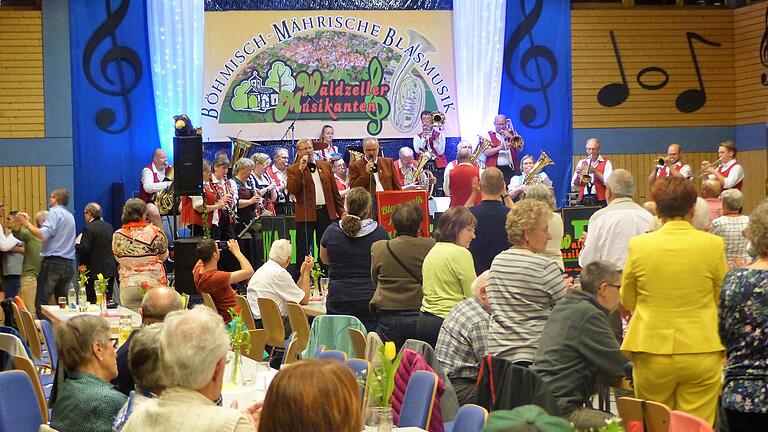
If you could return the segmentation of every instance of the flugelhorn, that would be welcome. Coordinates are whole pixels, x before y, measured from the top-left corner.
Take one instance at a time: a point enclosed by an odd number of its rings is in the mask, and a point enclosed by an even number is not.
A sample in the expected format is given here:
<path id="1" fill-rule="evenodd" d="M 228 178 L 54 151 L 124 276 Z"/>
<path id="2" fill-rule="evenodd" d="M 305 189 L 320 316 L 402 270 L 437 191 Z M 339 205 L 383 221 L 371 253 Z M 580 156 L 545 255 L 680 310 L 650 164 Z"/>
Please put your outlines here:
<path id="1" fill-rule="evenodd" d="M 704 172 L 704 171 L 710 168 L 718 168 L 721 164 L 722 166 L 722 158 L 718 158 L 716 161 L 712 162 L 706 161 L 702 161 L 699 176 L 704 176 L 708 174 Z"/>
<path id="2" fill-rule="evenodd" d="M 588 184 L 592 182 L 592 179 L 590 174 L 592 171 L 591 165 L 592 161 L 591 157 L 586 159 L 584 164 L 579 168 L 581 182 Z"/>

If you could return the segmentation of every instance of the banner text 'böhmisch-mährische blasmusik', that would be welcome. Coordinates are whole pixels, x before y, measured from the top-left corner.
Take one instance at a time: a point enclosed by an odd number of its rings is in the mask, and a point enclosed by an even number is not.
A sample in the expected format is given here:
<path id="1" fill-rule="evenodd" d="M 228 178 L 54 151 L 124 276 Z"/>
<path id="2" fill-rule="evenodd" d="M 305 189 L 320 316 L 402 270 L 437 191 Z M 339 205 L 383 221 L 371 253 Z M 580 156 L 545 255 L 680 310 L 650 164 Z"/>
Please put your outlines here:
<path id="1" fill-rule="evenodd" d="M 412 136 L 422 130 L 419 114 L 423 111 L 440 111 L 446 114 L 446 135 L 458 135 L 454 89 L 451 11 L 349 11 L 332 13 L 295 11 L 289 18 L 282 11 L 248 11 L 244 12 L 207 12 L 205 19 L 205 83 L 201 115 L 206 136 L 215 139 L 238 134 L 247 139 L 276 139 L 283 135 L 285 123 L 297 118 L 296 137 L 318 137 L 323 124 L 334 125 L 336 138 L 355 138 L 367 135 L 390 137 Z"/>

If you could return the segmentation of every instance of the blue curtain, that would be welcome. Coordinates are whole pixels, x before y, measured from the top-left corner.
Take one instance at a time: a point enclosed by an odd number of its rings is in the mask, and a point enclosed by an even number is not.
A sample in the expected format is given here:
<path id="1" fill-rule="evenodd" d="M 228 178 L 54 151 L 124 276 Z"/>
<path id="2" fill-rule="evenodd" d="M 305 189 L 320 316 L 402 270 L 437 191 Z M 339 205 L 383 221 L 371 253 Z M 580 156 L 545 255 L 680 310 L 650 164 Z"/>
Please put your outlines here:
<path id="1" fill-rule="evenodd" d="M 499 112 L 512 119 L 516 130 L 526 140 L 524 154 L 530 154 L 537 160 L 541 151 L 546 151 L 555 163 L 544 170 L 553 181 L 558 203 L 563 206 L 570 186 L 572 144 L 571 54 L 570 20 L 569 1 L 507 0 L 503 71 Z"/>
<path id="2" fill-rule="evenodd" d="M 106 220 L 119 227 L 120 221 L 110 216 L 122 207 L 123 202 L 113 202 L 111 190 L 114 182 L 124 183 L 126 199 L 137 190 L 142 167 L 150 162 L 153 149 L 159 146 L 147 35 L 147 14 L 144 0 L 70 0 L 69 7 L 72 80 L 75 198 L 75 215 L 89 202 L 94 201 L 102 205 Z M 83 224 L 82 217 L 77 217 L 78 225 Z"/>

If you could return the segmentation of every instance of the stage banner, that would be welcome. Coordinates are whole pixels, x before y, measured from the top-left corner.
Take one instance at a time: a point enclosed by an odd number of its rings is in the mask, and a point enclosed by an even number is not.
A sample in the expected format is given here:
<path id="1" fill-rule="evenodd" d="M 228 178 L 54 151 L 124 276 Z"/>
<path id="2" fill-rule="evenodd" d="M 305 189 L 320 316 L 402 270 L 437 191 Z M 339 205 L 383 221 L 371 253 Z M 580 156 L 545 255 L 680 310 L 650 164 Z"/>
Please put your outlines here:
<path id="1" fill-rule="evenodd" d="M 565 272 L 574 277 L 580 273 L 581 269 L 578 259 L 584 244 L 581 238 L 582 234 L 586 231 L 590 217 L 602 207 L 567 207 L 561 209 L 562 217 L 564 225 L 564 236 L 562 240 L 561 249 L 565 268 Z"/>
<path id="2" fill-rule="evenodd" d="M 499 112 L 511 119 L 516 130 L 525 140 L 525 146 L 521 156 L 529 153 L 536 161 L 544 150 L 555 163 L 544 170 L 553 181 L 557 200 L 561 204 L 565 202 L 570 186 L 572 144 L 571 49 L 570 2 L 564 1 L 525 0 L 507 0 L 506 25 L 502 79 Z"/>
<path id="3" fill-rule="evenodd" d="M 428 203 L 428 196 L 426 191 L 422 190 L 415 190 L 411 191 L 391 191 L 377 192 L 378 212 L 378 221 L 387 231 L 391 238 L 395 236 L 395 230 L 391 221 L 391 217 L 395 207 L 399 204 L 407 202 L 413 202 L 421 207 L 424 215 L 420 232 L 420 236 L 425 237 L 430 237 L 430 227 Z"/>
<path id="4" fill-rule="evenodd" d="M 151 162 L 153 150 L 160 146 L 154 102 L 147 28 L 146 2 L 138 0 L 108 1 L 69 0 L 69 5 L 74 153 L 74 186 L 76 191 L 73 208 L 81 211 L 89 201 L 99 203 L 104 211 L 105 219 L 117 228 L 121 225 L 121 220 L 110 220 L 114 210 L 123 207 L 122 197 L 113 199 L 112 183 L 124 184 L 126 199 L 139 188 L 141 169 Z M 76 217 L 78 228 L 82 227 L 83 217 Z"/>
<path id="5" fill-rule="evenodd" d="M 318 138 L 323 124 L 331 124 L 335 130 L 335 138 L 358 138 L 368 136 L 391 138 L 412 137 L 422 130 L 419 114 L 423 111 L 440 111 L 446 114 L 445 135 L 460 136 L 456 119 L 452 19 L 450 10 L 388 11 L 347 10 L 322 11 L 234 11 L 205 13 L 204 82 L 201 118 L 206 141 L 223 141 L 229 135 L 251 140 L 277 140 L 284 136 L 291 137 L 287 127 L 296 119 L 294 137 Z"/>

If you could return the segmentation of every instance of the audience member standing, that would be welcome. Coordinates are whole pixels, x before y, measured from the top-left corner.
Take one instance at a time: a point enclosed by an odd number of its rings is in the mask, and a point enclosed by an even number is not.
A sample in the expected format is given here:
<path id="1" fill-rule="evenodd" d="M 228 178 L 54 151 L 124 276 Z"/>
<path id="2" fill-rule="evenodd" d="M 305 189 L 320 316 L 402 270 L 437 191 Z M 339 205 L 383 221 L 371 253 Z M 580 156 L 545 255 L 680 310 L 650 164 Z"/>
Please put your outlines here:
<path id="1" fill-rule="evenodd" d="M 450 207 L 459 206 L 464 206 L 472 193 L 472 186 L 473 178 L 480 178 L 480 169 L 470 163 L 471 153 L 468 149 L 460 149 L 457 155 L 458 164 L 450 173 L 447 178 L 447 184 L 444 184 L 444 189 L 449 191 L 450 195 Z M 474 205 L 480 204 L 480 197 L 477 197 Z"/>
<path id="2" fill-rule="evenodd" d="M 714 422 L 721 382 L 723 349 L 717 329 L 717 303 L 727 266 L 724 257 L 724 243 L 721 237 L 697 230 L 691 224 L 697 194 L 689 180 L 679 177 L 666 177 L 656 181 L 652 189 L 652 198 L 656 202 L 658 215 L 667 222 L 657 231 L 637 236 L 630 240 L 621 289 L 621 302 L 626 309 L 634 312 L 621 348 L 634 361 L 634 388 L 636 397 L 664 403 L 670 408 L 688 412 L 704 419 L 710 424 Z"/>
<path id="3" fill-rule="evenodd" d="M 722 392 L 721 405 L 724 409 L 729 432 L 753 432 L 759 424 L 768 425 L 768 399 L 765 392 L 768 387 L 768 330 L 768 288 L 768 200 L 764 200 L 752 213 L 745 235 L 752 244 L 758 257 L 757 261 L 747 267 L 730 271 L 725 278 L 719 304 L 719 333 L 727 352 L 724 387 Z"/>
<path id="4" fill-rule="evenodd" d="M 422 283 L 423 285 L 422 268 L 425 257 L 435 244 L 435 239 L 428 237 L 419 237 L 419 231 L 423 222 L 424 214 L 421 208 L 412 201 L 396 205 L 391 217 L 391 221 L 395 229 L 395 236 L 392 240 L 387 239 L 376 241 L 371 248 L 371 275 L 375 288 L 375 292 L 370 302 L 370 308 L 378 320 L 378 327 L 376 331 L 384 341 L 393 341 L 399 349 L 407 339 L 416 338 L 416 328 L 423 297 Z"/>
<path id="5" fill-rule="evenodd" d="M 487 290 L 491 313 L 489 353 L 505 358 L 518 365 L 526 367 L 532 363 L 542 331 L 552 309 L 567 294 L 567 287 L 560 270 L 553 260 L 539 254 L 545 249 L 550 237 L 548 230 L 548 223 L 551 216 L 551 209 L 544 203 L 528 199 L 523 199 L 511 208 L 507 217 L 506 228 L 508 239 L 512 247 L 496 256 L 491 266 Z"/>
<path id="6" fill-rule="evenodd" d="M 747 251 L 747 240 L 742 233 L 749 223 L 750 217 L 742 214 L 743 193 L 737 189 L 727 189 L 721 194 L 722 208 L 722 216 L 713 220 L 711 225 L 710 232 L 723 237 L 725 244 L 725 252 L 730 268 L 734 268 L 734 260 L 739 261 L 743 260 L 747 261 L 751 260 Z"/>
<path id="7" fill-rule="evenodd" d="M 371 196 L 364 188 L 354 187 L 346 197 L 347 214 L 337 223 L 331 224 L 322 236 L 320 243 L 320 259 L 329 266 L 329 289 L 326 305 L 328 314 L 337 315 L 352 315 L 357 317 L 365 326 L 368 331 L 375 331 L 377 324 L 376 318 L 370 311 L 369 304 L 376 288 L 371 278 L 371 246 L 377 241 L 388 238 L 386 230 L 371 218 Z"/>
<path id="8" fill-rule="evenodd" d="M 75 262 L 75 221 L 73 216 L 65 207 L 69 202 L 69 192 L 65 189 L 55 189 L 51 194 L 49 199 L 50 209 L 45 222 L 41 228 L 34 226 L 29 219 L 29 215 L 23 212 L 18 213 L 17 217 L 22 225 L 26 228 L 42 242 L 41 252 L 43 259 L 38 280 L 35 307 L 37 316 L 42 318 L 41 306 L 49 303 L 52 294 L 55 298 L 67 296 L 69 284 L 73 282 Z"/>
<path id="9" fill-rule="evenodd" d="M 102 219 L 102 209 L 98 203 L 87 203 L 84 212 L 86 223 L 79 241 L 75 247 L 80 257 L 80 264 L 85 265 L 89 271 L 89 276 L 86 286 L 88 301 L 96 304 L 96 296 L 94 288 L 94 282 L 99 274 L 109 281 L 107 295 L 112 298 L 112 286 L 116 273 L 116 262 L 111 250 L 113 231 L 113 226 Z"/>
<path id="10" fill-rule="evenodd" d="M 41 241 L 27 229 L 21 226 L 17 217 L 11 227 L 14 236 L 24 244 L 24 255 L 22 267 L 20 296 L 32 314 L 36 319 L 36 313 L 34 307 L 37 289 L 37 280 L 41 265 L 42 259 L 40 252 L 41 248 Z M 42 226 L 48 213 L 47 211 L 40 211 L 35 216 L 35 225 L 39 228 Z"/>
<path id="11" fill-rule="evenodd" d="M 23 268 L 24 254 L 24 244 L 17 239 L 16 245 L 8 251 L 3 251 L 0 255 L 2 258 L 2 279 L 5 298 L 12 299 L 20 294 L 21 284 L 21 277 Z M 0 224 L 0 230 L 4 230 L 8 237 L 15 238 L 11 231 L 16 223 L 16 211 L 11 211 L 5 219 L 6 226 L 5 230 Z M 4 210 L 0 207 L 0 216 Z"/>
<path id="12" fill-rule="evenodd" d="M 476 219 L 466 207 L 460 206 L 450 208 L 440 216 L 433 236 L 437 242 L 426 256 L 422 267 L 424 295 L 417 324 L 417 338 L 435 347 L 442 323 L 456 304 L 471 296 L 471 284 L 476 278 L 472 256 L 468 249 L 471 242 L 475 237 Z"/>
<path id="13" fill-rule="evenodd" d="M 701 196 L 705 201 L 709 207 L 709 218 L 710 222 L 722 215 L 722 204 L 720 199 L 721 191 L 721 184 L 715 180 L 706 180 L 702 182 L 701 191 Z"/>
<path id="14" fill-rule="evenodd" d="M 480 204 L 472 206 L 470 210 L 477 220 L 483 222 L 478 224 L 475 230 L 475 238 L 470 244 L 469 249 L 473 258 L 476 273 L 481 273 L 489 269 L 495 256 L 510 247 L 504 227 L 509 208 L 503 201 L 509 199 L 505 189 L 504 178 L 503 174 L 498 168 L 490 167 L 483 172 L 479 180 L 482 199 Z"/>
<path id="15" fill-rule="evenodd" d="M 605 190 L 608 206 L 595 212 L 590 218 L 588 226 L 588 234 L 579 257 L 579 265 L 583 267 L 594 261 L 609 261 L 619 268 L 623 268 L 627 255 L 627 244 L 632 237 L 648 232 L 654 215 L 632 200 L 635 189 L 634 179 L 629 171 L 622 169 L 615 169 L 608 179 Z"/>

